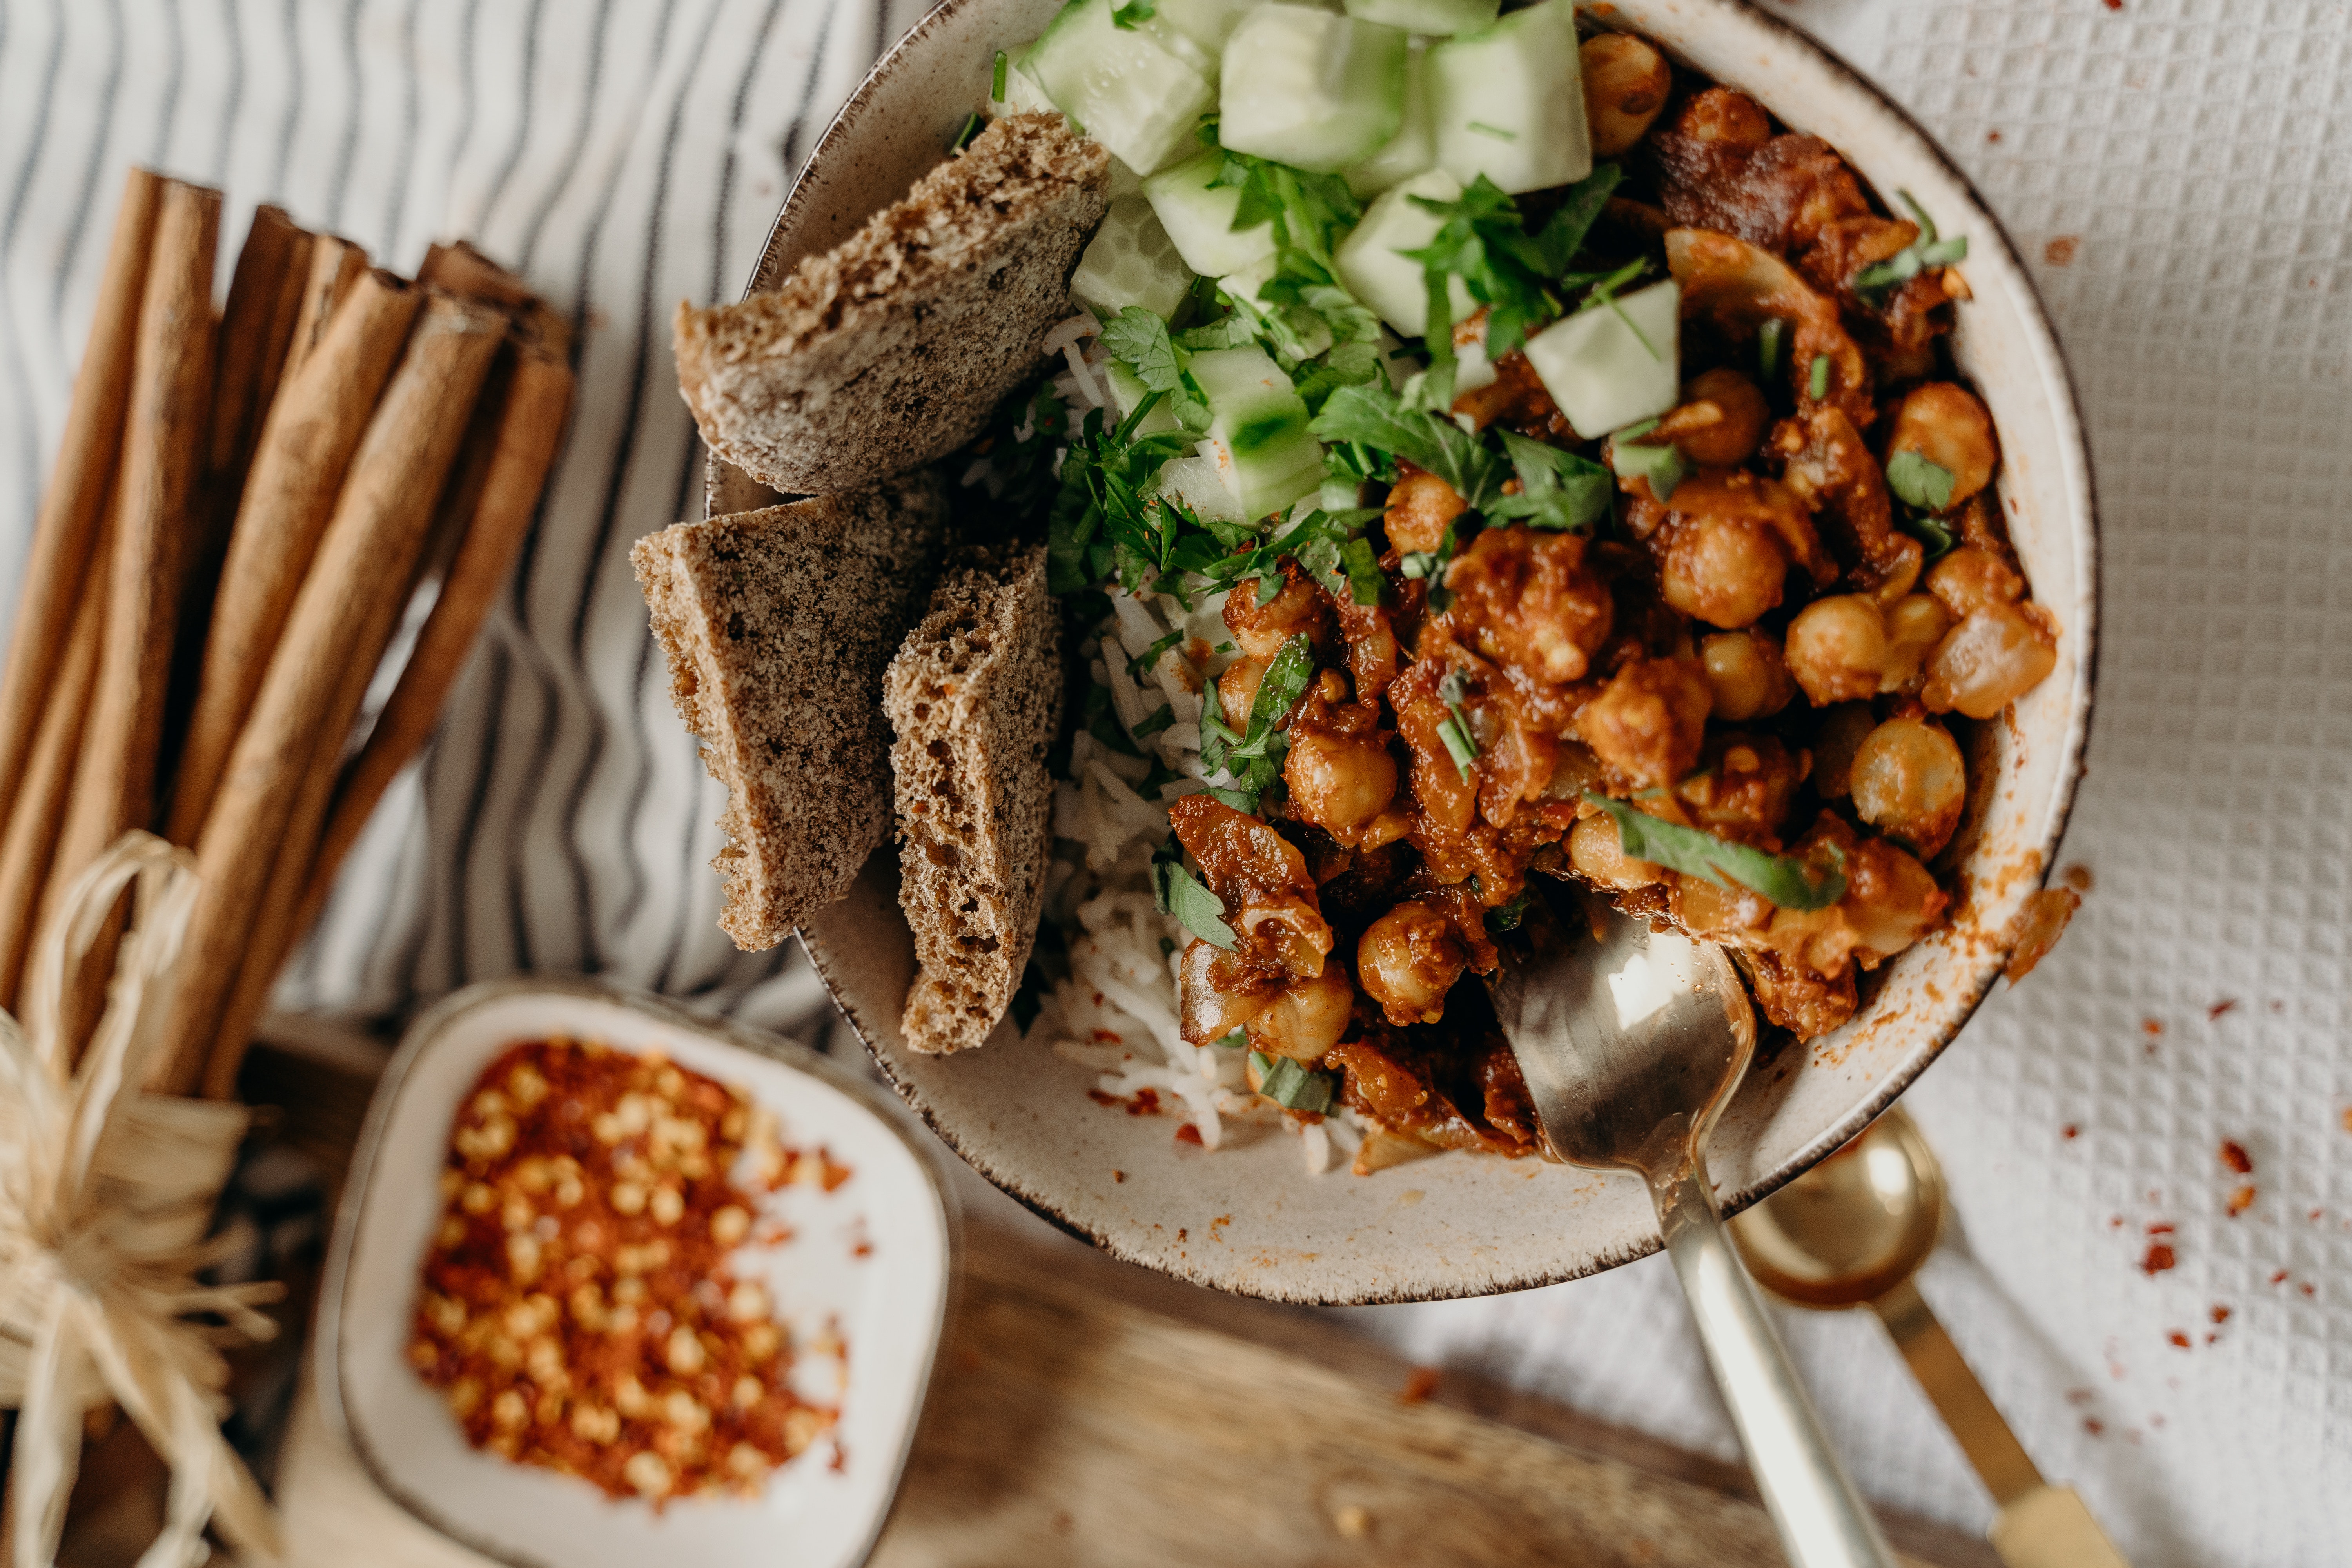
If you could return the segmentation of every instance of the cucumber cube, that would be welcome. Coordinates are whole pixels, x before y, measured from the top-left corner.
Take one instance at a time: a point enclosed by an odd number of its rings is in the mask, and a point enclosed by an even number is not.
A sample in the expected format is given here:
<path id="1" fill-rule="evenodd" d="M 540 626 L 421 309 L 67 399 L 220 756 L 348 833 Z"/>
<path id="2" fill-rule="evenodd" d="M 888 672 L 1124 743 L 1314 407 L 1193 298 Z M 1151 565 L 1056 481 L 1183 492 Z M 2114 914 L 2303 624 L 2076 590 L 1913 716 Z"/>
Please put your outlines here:
<path id="1" fill-rule="evenodd" d="M 1191 147 L 1199 116 L 1213 106 L 1217 96 L 1206 72 L 1186 57 L 1200 58 L 1191 42 L 1150 21 L 1125 29 L 1113 21 L 1114 0 L 1070 0 L 1034 47 L 1026 65 L 1055 104 L 1115 155 L 1141 174 L 1150 174 Z"/>
<path id="2" fill-rule="evenodd" d="M 1678 286 L 1670 279 L 1618 298 L 1616 310 L 1601 304 L 1570 316 L 1528 339 L 1524 349 L 1530 364 L 1570 423 L 1580 436 L 1595 437 L 1667 412 L 1678 399 Z"/>
<path id="3" fill-rule="evenodd" d="M 1234 29 L 1245 13 L 1254 8 L 1261 0 L 1157 0 L 1158 18 L 1213 57 L 1219 55 Z"/>
<path id="4" fill-rule="evenodd" d="M 1221 91 L 1219 136 L 1224 147 L 1318 173 L 1336 173 L 1371 155 L 1394 135 L 1402 123 L 1408 35 L 1314 7 L 1277 3 L 1260 5 L 1244 16 L 1224 46 Z"/>
<path id="5" fill-rule="evenodd" d="M 1184 266 L 1146 197 L 1137 195 L 1115 198 L 1071 277 L 1070 288 L 1074 299 L 1106 321 L 1128 306 L 1140 306 L 1162 317 L 1173 317 L 1194 277 Z"/>
<path id="6" fill-rule="evenodd" d="M 1184 264 L 1198 275 L 1221 278 L 1273 256 L 1276 247 L 1270 222 L 1238 232 L 1232 227 L 1240 202 L 1239 187 L 1212 185 L 1226 163 L 1222 153 L 1213 150 L 1147 178 L 1143 187 L 1145 196 Z"/>
<path id="7" fill-rule="evenodd" d="M 1125 364 L 1112 358 L 1106 364 L 1107 378 L 1114 405 L 1113 412 L 1117 421 L 1122 421 L 1150 395 L 1149 389 Z M 1134 435 L 1150 436 L 1181 429 L 1181 425 L 1171 406 L 1169 399 L 1163 397 L 1138 424 Z"/>
<path id="8" fill-rule="evenodd" d="M 1426 247 L 1443 226 L 1442 218 L 1413 202 L 1415 196 L 1443 201 L 1459 198 L 1462 188 L 1454 176 L 1440 168 L 1400 183 L 1373 201 L 1358 225 L 1335 250 L 1337 274 L 1351 293 L 1405 337 L 1422 337 L 1428 326 L 1427 288 L 1423 266 L 1399 253 Z M 1450 281 L 1449 295 L 1454 319 L 1458 322 L 1476 308 L 1460 278 Z"/>
<path id="9" fill-rule="evenodd" d="M 1444 36 L 1475 31 L 1493 26 L 1496 19 L 1501 0 L 1345 0 L 1347 14 L 1360 20 L 1400 28 L 1414 34 Z"/>
<path id="10" fill-rule="evenodd" d="M 1343 175 L 1352 193 L 1364 200 L 1435 165 L 1435 153 L 1426 84 L 1425 50 L 1415 44 L 1408 57 L 1405 93 L 1400 130 L 1369 158 L 1347 170 Z"/>
<path id="11" fill-rule="evenodd" d="M 1192 356 L 1189 368 L 1206 397 L 1213 419 L 1208 436 L 1226 482 L 1248 518 L 1261 518 L 1318 489 L 1323 476 L 1322 445 L 1308 432 L 1309 413 L 1290 381 L 1261 347 L 1254 346 L 1202 352 Z"/>
<path id="12" fill-rule="evenodd" d="M 1567 184 L 1586 178 L 1592 165 L 1582 87 L 1581 68 L 1571 0 L 1544 0 L 1543 4 L 1507 16 L 1486 31 L 1446 40 L 1428 51 L 1429 89 L 1437 163 L 1466 185 L 1483 174 L 1506 193 L 1517 194 Z"/>

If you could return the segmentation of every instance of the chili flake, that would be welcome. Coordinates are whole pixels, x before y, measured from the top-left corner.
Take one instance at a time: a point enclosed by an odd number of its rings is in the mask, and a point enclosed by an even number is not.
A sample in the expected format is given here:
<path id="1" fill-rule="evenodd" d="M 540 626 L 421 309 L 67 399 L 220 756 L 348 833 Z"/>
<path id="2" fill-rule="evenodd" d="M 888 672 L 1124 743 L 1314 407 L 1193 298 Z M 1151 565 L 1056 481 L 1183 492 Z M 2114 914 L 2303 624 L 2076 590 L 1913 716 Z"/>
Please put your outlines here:
<path id="1" fill-rule="evenodd" d="M 441 1181 L 445 1212 L 425 1261 L 408 1359 L 425 1383 L 442 1391 L 473 1446 L 586 1479 L 614 1498 L 666 1499 L 730 1490 L 747 1493 L 833 1428 L 839 1413 L 799 1397 L 789 1385 L 794 1351 L 762 1284 L 735 1276 L 726 1258 L 749 1237 L 758 1200 L 730 1175 L 747 1147 L 755 1184 L 772 1188 L 807 1159 L 779 1144 L 772 1118 L 741 1092 L 666 1059 L 561 1038 L 520 1042 L 491 1061 L 460 1106 Z M 806 1173 L 830 1189 L 849 1174 L 820 1152 Z"/>

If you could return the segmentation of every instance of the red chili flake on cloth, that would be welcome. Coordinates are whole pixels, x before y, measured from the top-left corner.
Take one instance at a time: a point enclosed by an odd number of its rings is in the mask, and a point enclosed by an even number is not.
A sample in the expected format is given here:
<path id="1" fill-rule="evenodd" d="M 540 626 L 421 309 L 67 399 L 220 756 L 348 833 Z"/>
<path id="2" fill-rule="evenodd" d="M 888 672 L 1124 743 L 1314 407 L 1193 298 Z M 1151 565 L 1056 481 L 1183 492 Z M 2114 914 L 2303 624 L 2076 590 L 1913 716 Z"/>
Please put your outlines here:
<path id="1" fill-rule="evenodd" d="M 615 1498 L 748 1492 L 834 1427 L 838 1412 L 803 1401 L 790 1387 L 794 1350 L 761 1283 L 735 1277 L 727 1256 L 748 1239 L 756 1202 L 729 1173 L 747 1152 L 756 1184 L 772 1188 L 806 1159 L 780 1144 L 772 1117 L 737 1090 L 662 1058 L 555 1038 L 519 1043 L 490 1062 L 459 1107 L 441 1181 L 445 1210 L 425 1263 L 408 1359 L 422 1379 L 444 1394 L 474 1447 L 582 1478 Z M 835 1335 L 819 1335 L 805 1349 L 835 1354 Z"/>
<path id="2" fill-rule="evenodd" d="M 2312 1282 L 2305 1281 L 2299 1283 L 2297 1287 L 2301 1294 L 2306 1297 L 2313 1297 L 2315 1293 L 2315 1287 Z"/>
<path id="3" fill-rule="evenodd" d="M 2252 1160 L 2243 1145 L 2233 1140 L 2223 1140 L 2220 1145 L 2219 1156 L 2222 1163 L 2233 1172 L 2242 1174 L 2251 1173 L 2253 1169 Z"/>
<path id="4" fill-rule="evenodd" d="M 2062 1137 L 2069 1141 L 2076 1139 L 2079 1135 L 2079 1127 L 2075 1124 L 2068 1123 L 2062 1130 Z"/>
<path id="5" fill-rule="evenodd" d="M 2172 1269 L 2176 1264 L 2176 1256 L 2172 1247 L 2163 1242 L 2154 1242 L 2149 1246 L 2140 1266 L 2147 1274 L 2151 1276 Z"/>
<path id="6" fill-rule="evenodd" d="M 2208 1008 L 2209 1021 L 2217 1021 L 2222 1016 L 2236 1008 L 2240 1005 L 2235 998 L 2225 998 L 2215 1003 Z"/>
<path id="7" fill-rule="evenodd" d="M 2273 1286 L 2285 1282 L 2289 1278 L 2289 1271 L 2283 1268 L 2275 1271 L 2270 1276 L 2269 1283 Z"/>
<path id="8" fill-rule="evenodd" d="M 2160 1020 L 2152 1017 L 2145 1017 L 2140 1026 L 2143 1034 L 2152 1038 L 2161 1037 L 2164 1031 L 2164 1026 Z"/>
<path id="9" fill-rule="evenodd" d="M 2084 1417 L 2083 1423 L 2084 1429 L 2093 1437 L 2099 1437 L 2105 1431 L 2104 1424 L 2095 1417 Z"/>
<path id="10" fill-rule="evenodd" d="M 1434 1392 L 1440 1381 L 1441 1374 L 1439 1369 L 1430 1366 L 1415 1366 L 1410 1370 L 1403 1388 L 1397 1396 L 1402 1404 L 1416 1405 L 1425 1402 Z"/>
<path id="11" fill-rule="evenodd" d="M 2045 262 L 2052 267 L 2062 268 L 2069 266 L 2074 258 L 2080 241 L 2079 236 L 2063 235 L 2054 237 L 2046 242 L 2044 248 Z"/>
<path id="12" fill-rule="evenodd" d="M 2186 1331 L 2175 1330 L 2169 1332 L 2167 1337 L 2169 1342 L 2176 1347 L 2186 1350 L 2191 1348 L 2191 1338 Z"/>
<path id="13" fill-rule="evenodd" d="M 1998 129 L 1989 131 L 1987 134 L 1987 140 L 1989 143 L 1999 143 L 2001 140 L 2001 133 Z"/>
<path id="14" fill-rule="evenodd" d="M 2171 1222 L 2155 1222 L 2147 1226 L 2146 1234 L 2154 1237 L 2175 1234 L 2175 1226 Z"/>
<path id="15" fill-rule="evenodd" d="M 2238 1217 L 2256 1202 L 2257 1189 L 2252 1184 L 2244 1184 L 2234 1189 L 2226 1201 L 2225 1207 L 2227 1215 L 2232 1218 Z"/>
<path id="16" fill-rule="evenodd" d="M 2124 0 L 2104 0 L 2105 6 L 2111 11 L 2121 12 L 2124 8 Z"/>
<path id="17" fill-rule="evenodd" d="M 2226 1305 L 2215 1304 L 2210 1310 L 2210 1321 L 2217 1325 L 2227 1321 L 2231 1314 L 2231 1309 Z"/>

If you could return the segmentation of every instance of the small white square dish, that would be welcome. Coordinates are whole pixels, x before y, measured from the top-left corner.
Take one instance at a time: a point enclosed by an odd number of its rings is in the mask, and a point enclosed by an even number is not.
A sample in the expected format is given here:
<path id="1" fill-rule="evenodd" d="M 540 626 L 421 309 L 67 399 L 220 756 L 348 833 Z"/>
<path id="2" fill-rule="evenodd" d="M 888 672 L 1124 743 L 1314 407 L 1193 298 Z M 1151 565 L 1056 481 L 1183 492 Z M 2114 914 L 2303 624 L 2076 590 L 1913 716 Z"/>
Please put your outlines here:
<path id="1" fill-rule="evenodd" d="M 478 985 L 447 999 L 417 1020 L 380 1082 L 346 1187 L 320 1302 L 315 1358 L 322 1406 L 381 1489 L 433 1530 L 512 1568 L 618 1568 L 658 1562 L 717 1568 L 853 1568 L 866 1557 L 888 1511 L 922 1405 L 949 1302 L 956 1228 L 952 1204 L 926 1153 L 880 1092 L 807 1049 L 588 979 L 535 977 Z M 441 1177 L 457 1119 L 488 1066 L 517 1044 L 556 1037 L 648 1055 L 739 1090 L 775 1120 L 784 1146 L 821 1155 L 826 1180 L 788 1183 L 761 1195 L 748 1241 L 727 1258 L 734 1276 L 761 1285 L 795 1345 L 842 1345 L 840 1361 L 814 1369 L 833 1380 L 840 1414 L 831 1431 L 768 1475 L 752 1493 L 614 1500 L 589 1481 L 473 1447 L 442 1391 L 428 1385 L 409 1363 L 425 1263 L 446 1209 Z M 820 1358 L 795 1366 L 795 1385 Z"/>

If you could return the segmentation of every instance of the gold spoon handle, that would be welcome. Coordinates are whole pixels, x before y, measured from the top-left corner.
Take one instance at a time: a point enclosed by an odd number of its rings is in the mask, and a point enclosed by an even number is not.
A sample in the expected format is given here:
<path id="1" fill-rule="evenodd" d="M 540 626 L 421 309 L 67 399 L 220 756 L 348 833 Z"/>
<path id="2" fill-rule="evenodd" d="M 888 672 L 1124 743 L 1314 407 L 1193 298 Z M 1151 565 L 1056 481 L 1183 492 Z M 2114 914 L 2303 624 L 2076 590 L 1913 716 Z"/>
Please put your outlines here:
<path id="1" fill-rule="evenodd" d="M 1914 1285 L 1908 1279 L 1872 1302 L 1913 1372 L 2000 1508 L 1990 1538 L 2006 1568 L 2129 1568 L 2126 1561 L 2104 1535 L 2081 1499 L 2070 1489 L 2047 1485 Z"/>
<path id="2" fill-rule="evenodd" d="M 1916 1376 L 1998 1504 L 2003 1507 L 2044 1486 L 2042 1478 L 1914 1285 L 1907 1279 L 1872 1302 Z"/>

